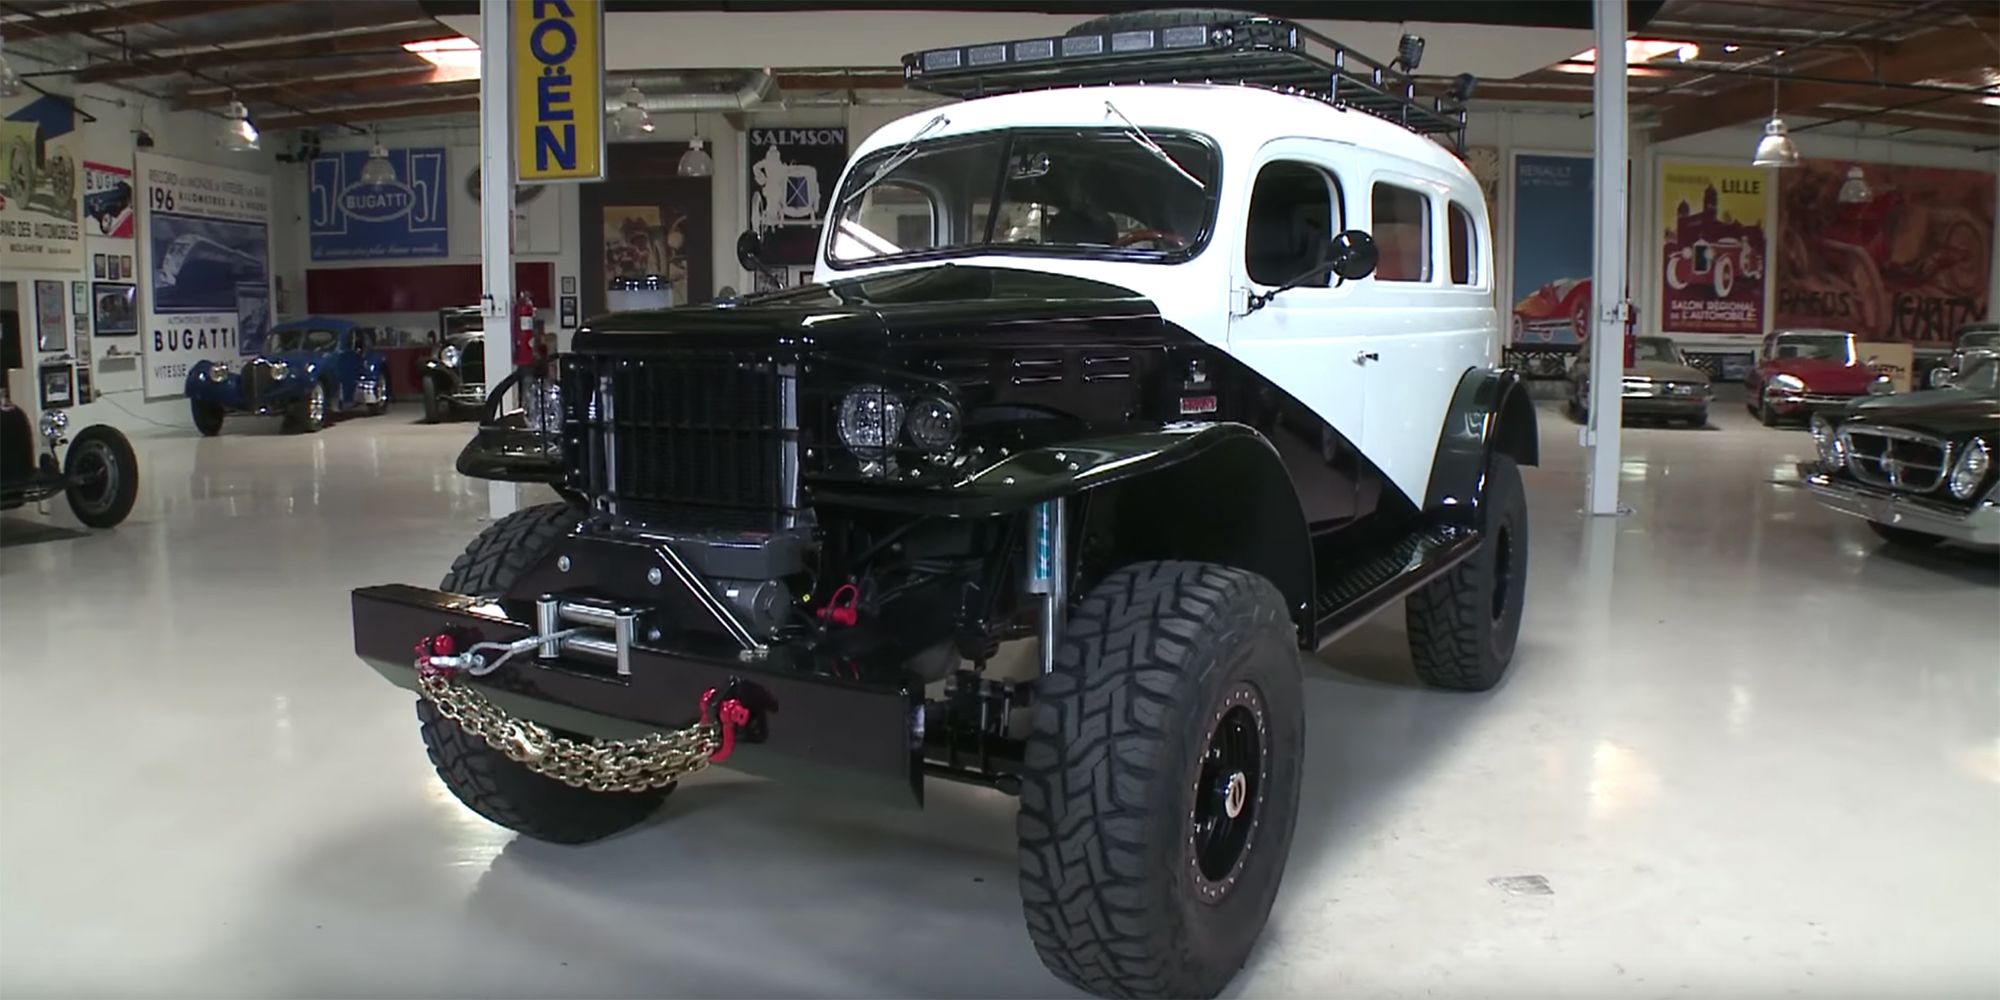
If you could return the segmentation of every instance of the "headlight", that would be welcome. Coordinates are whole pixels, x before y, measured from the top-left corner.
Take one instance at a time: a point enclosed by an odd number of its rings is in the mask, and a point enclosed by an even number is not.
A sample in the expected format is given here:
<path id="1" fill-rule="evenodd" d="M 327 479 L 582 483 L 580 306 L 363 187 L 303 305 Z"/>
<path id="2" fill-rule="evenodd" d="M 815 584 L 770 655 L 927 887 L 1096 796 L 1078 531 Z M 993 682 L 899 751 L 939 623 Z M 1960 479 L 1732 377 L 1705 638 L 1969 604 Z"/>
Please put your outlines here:
<path id="1" fill-rule="evenodd" d="M 207 374 L 208 379 L 213 382 L 221 382 L 226 380 L 232 372 L 228 363 L 215 363 L 208 369 Z"/>
<path id="2" fill-rule="evenodd" d="M 43 438 L 49 442 L 51 447 L 60 439 L 68 423 L 68 416 L 65 410 L 57 409 L 43 410 L 39 420 L 39 427 Z"/>
<path id="3" fill-rule="evenodd" d="M 1971 499 L 1985 480 L 1992 464 L 1989 448 L 1983 440 L 1973 439 L 1953 469 L 1949 483 L 1949 489 L 1953 496 L 1962 500 Z"/>
<path id="4" fill-rule="evenodd" d="M 1867 395 L 1888 395 L 1894 393 L 1895 389 L 1893 380 L 1888 375 L 1878 375 L 1867 387 Z"/>
<path id="5" fill-rule="evenodd" d="M 1775 376 L 1770 380 L 1769 387 L 1776 390 L 1790 392 L 1803 392 L 1806 388 L 1805 382 L 1798 377 L 1788 374 L 1780 374 Z"/>
<path id="6" fill-rule="evenodd" d="M 852 389 L 842 401 L 838 417 L 838 433 L 844 445 L 858 456 L 865 458 L 880 458 L 893 446 L 902 431 L 906 413 L 906 404 L 900 397 L 880 385 L 864 384 Z"/>
<path id="7" fill-rule="evenodd" d="M 459 347 L 452 345 L 448 345 L 441 348 L 439 359 L 441 364 L 447 367 L 458 367 L 462 358 L 462 353 Z"/>
<path id="8" fill-rule="evenodd" d="M 910 440 L 925 452 L 934 454 L 947 451 L 957 442 L 961 427 L 961 414 L 958 407 L 946 398 L 926 397 L 917 400 L 908 417 L 907 424 Z"/>
<path id="9" fill-rule="evenodd" d="M 1809 423 L 1809 430 L 1816 444 L 1819 456 L 1824 464 L 1836 469 L 1844 465 L 1844 452 L 1839 440 L 1836 427 L 1823 416 L 1814 414 Z"/>
<path id="10" fill-rule="evenodd" d="M 562 428 L 562 403 L 559 383 L 552 378 L 539 380 L 531 389 L 524 391 L 524 408 L 528 427 L 550 436 L 559 436 Z"/>
<path id="11" fill-rule="evenodd" d="M 288 377 L 289 367 L 285 362 L 280 361 L 270 363 L 268 367 L 270 378 L 275 381 L 283 380 Z"/>

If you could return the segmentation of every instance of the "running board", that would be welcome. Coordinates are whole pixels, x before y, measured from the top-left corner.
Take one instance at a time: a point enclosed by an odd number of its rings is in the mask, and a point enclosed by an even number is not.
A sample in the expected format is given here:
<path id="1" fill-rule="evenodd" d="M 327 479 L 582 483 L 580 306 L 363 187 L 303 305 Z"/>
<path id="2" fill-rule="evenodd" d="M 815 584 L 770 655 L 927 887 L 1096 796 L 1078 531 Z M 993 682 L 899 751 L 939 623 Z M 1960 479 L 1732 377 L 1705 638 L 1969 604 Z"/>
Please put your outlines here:
<path id="1" fill-rule="evenodd" d="M 1428 526 L 1417 530 L 1387 545 L 1338 553 L 1318 553 L 1318 562 L 1327 578 L 1315 595 L 1315 649 L 1346 633 L 1384 607 L 1444 574 L 1476 551 L 1483 537 L 1478 531 L 1448 526 Z"/>

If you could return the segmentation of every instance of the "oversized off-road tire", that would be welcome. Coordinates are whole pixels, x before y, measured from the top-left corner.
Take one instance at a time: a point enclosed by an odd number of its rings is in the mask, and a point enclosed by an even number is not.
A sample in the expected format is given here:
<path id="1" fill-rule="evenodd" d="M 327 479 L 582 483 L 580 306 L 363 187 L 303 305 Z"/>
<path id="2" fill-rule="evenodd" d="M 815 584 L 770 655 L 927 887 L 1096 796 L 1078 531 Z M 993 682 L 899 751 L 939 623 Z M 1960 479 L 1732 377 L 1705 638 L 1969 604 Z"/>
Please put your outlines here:
<path id="1" fill-rule="evenodd" d="M 1107 997 L 1213 997 L 1245 963 L 1265 924 L 1285 866 L 1295 818 L 1304 740 L 1299 648 L 1282 594 L 1268 581 L 1247 571 L 1201 563 L 1148 561 L 1117 570 L 1085 595 L 1065 627 L 1052 674 L 1040 678 L 1024 758 L 1018 823 L 1020 887 L 1030 939 L 1055 975 L 1082 989 Z"/>
<path id="2" fill-rule="evenodd" d="M 1942 543 L 1945 539 L 1940 536 L 1898 527 L 1871 520 L 1866 523 L 1874 533 L 1891 544 L 1900 547 L 1919 550 L 1932 548 Z"/>
<path id="3" fill-rule="evenodd" d="M 66 489 L 66 499 L 78 521 L 95 528 L 110 528 L 124 521 L 135 505 L 139 486 L 139 470 L 135 452 L 126 436 L 110 426 L 96 425 L 84 429 L 71 441 L 64 463 L 64 475 L 71 482 Z"/>
<path id="4" fill-rule="evenodd" d="M 425 378 L 423 382 L 422 392 L 423 408 L 423 422 L 427 424 L 439 423 L 443 418 L 443 410 L 436 383 L 433 379 Z"/>
<path id="5" fill-rule="evenodd" d="M 226 410 L 221 404 L 199 400 L 190 400 L 191 414 L 194 426 L 203 437 L 213 437 L 218 435 L 223 426 Z"/>
<path id="6" fill-rule="evenodd" d="M 1121 31 L 1132 31 L 1237 21 L 1248 18 L 1265 16 L 1253 11 L 1231 8 L 1190 7 L 1135 11 L 1104 15 L 1081 22 L 1067 31 L 1067 35 L 1090 34 L 1104 34 Z"/>
<path id="7" fill-rule="evenodd" d="M 1414 668 L 1420 679 L 1430 686 L 1456 690 L 1484 691 L 1499 683 L 1512 658 L 1522 617 L 1527 580 L 1529 531 L 1525 496 L 1518 467 L 1511 457 L 1495 453 L 1489 460 L 1482 541 L 1478 550 L 1452 570 L 1409 596 L 1406 601 L 1406 624 Z"/>
<path id="8" fill-rule="evenodd" d="M 464 805 L 492 822 L 534 838 L 555 843 L 576 844 L 601 839 L 637 825 L 655 813 L 673 786 L 639 792 L 596 792 L 575 788 L 527 769 L 436 712 L 431 703 L 419 697 L 415 705 L 428 755 L 443 783 Z M 502 596 L 555 542 L 576 527 L 579 513 L 563 503 L 530 507 L 494 521 L 471 542 L 440 581 L 441 591 L 490 598 Z"/>

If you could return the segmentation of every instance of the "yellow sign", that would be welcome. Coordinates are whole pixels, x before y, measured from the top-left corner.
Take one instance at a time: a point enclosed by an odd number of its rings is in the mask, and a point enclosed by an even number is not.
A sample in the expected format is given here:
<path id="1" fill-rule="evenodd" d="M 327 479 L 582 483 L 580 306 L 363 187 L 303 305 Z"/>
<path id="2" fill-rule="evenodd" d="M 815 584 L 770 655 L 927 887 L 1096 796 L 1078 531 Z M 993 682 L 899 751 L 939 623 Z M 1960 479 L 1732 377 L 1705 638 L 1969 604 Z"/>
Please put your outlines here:
<path id="1" fill-rule="evenodd" d="M 528 0 L 512 3 L 511 67 L 514 77 L 514 108 L 516 175 L 521 183 L 602 179 L 604 172 L 604 12 L 601 0 Z"/>

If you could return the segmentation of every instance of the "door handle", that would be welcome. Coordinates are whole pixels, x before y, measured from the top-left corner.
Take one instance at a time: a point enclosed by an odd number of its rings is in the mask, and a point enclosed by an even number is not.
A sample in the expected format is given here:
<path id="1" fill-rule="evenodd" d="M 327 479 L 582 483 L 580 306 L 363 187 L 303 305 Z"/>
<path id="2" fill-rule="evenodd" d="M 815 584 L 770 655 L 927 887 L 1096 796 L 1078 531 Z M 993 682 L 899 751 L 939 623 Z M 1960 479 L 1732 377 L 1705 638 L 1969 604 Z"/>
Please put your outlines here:
<path id="1" fill-rule="evenodd" d="M 1380 360 L 1380 353 L 1371 351 L 1364 351 L 1357 354 L 1355 360 L 1355 364 L 1364 364 Z"/>

